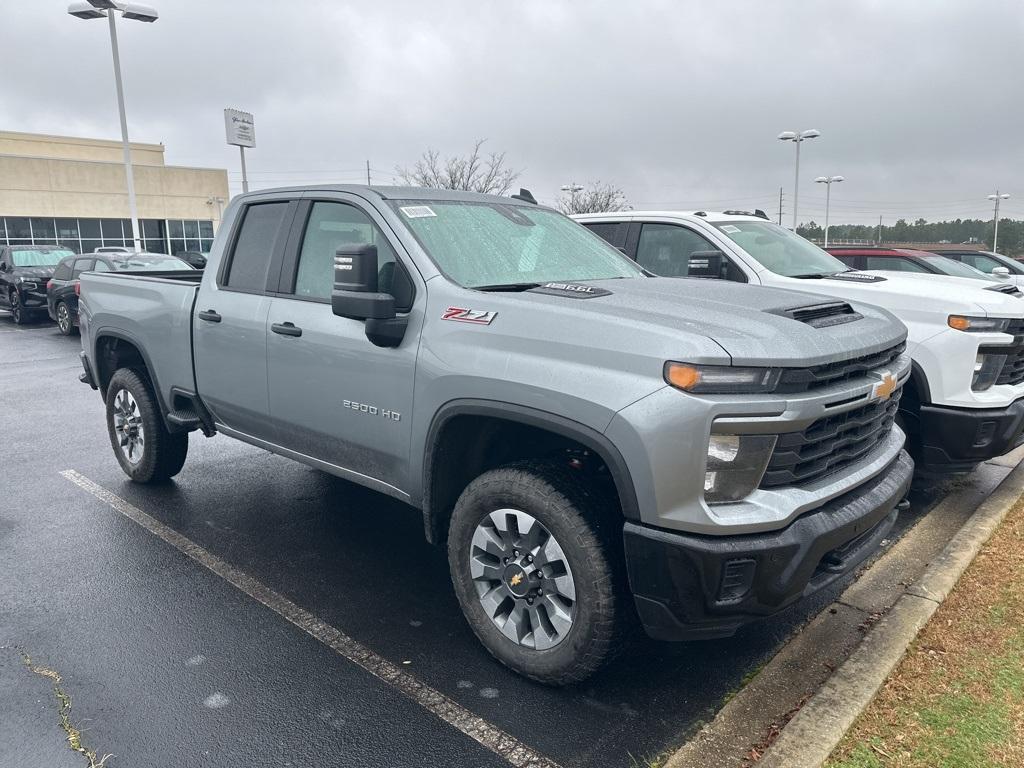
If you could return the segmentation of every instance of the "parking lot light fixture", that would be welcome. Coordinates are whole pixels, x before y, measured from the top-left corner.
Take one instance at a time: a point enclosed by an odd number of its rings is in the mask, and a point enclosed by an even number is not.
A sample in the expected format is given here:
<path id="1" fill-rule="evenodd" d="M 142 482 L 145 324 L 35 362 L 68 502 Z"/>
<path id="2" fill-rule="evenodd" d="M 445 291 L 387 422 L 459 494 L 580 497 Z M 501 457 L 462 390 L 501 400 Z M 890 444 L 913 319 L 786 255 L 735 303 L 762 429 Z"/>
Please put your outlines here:
<path id="1" fill-rule="evenodd" d="M 776 137 L 780 140 L 785 141 L 793 141 L 796 147 L 795 177 L 793 201 L 793 223 L 792 228 L 795 233 L 797 228 L 798 214 L 798 196 L 799 176 L 800 146 L 803 141 L 819 137 L 821 132 L 816 129 L 807 129 L 799 132 L 791 131 L 783 131 Z"/>
<path id="2" fill-rule="evenodd" d="M 831 184 L 844 181 L 844 177 L 840 175 L 834 176 L 820 176 L 815 179 L 815 183 L 822 183 L 826 185 L 826 207 L 825 218 L 824 241 L 824 247 L 827 248 L 829 240 L 829 225 L 830 203 L 830 194 Z"/>
<path id="3" fill-rule="evenodd" d="M 998 252 L 997 245 L 998 236 L 999 214 L 1000 201 L 1011 198 L 1008 193 L 1000 193 L 997 189 L 995 194 L 988 195 L 987 199 L 994 202 L 994 231 L 992 248 L 993 252 Z"/>
<path id="4" fill-rule="evenodd" d="M 122 78 L 116 28 L 116 17 L 119 13 L 126 19 L 151 23 L 157 20 L 158 14 L 156 10 L 148 6 L 134 3 L 124 3 L 113 0 L 88 0 L 88 2 L 74 2 L 68 8 L 68 14 L 86 20 L 107 17 L 110 37 L 122 140 L 133 245 L 136 250 L 142 250 L 130 146 L 127 127 Z"/>

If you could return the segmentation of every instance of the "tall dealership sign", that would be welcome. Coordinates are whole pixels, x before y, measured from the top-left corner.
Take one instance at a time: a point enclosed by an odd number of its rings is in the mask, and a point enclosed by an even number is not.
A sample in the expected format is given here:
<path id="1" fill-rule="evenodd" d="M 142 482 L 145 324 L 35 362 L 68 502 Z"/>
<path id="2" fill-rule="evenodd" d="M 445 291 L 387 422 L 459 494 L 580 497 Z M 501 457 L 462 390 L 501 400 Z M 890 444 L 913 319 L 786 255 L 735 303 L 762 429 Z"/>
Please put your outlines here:
<path id="1" fill-rule="evenodd" d="M 245 158 L 245 147 L 255 147 L 255 135 L 253 114 L 233 109 L 224 109 L 226 139 L 228 144 L 238 146 L 240 151 L 242 182 L 243 192 L 248 192 L 248 185 Z"/>

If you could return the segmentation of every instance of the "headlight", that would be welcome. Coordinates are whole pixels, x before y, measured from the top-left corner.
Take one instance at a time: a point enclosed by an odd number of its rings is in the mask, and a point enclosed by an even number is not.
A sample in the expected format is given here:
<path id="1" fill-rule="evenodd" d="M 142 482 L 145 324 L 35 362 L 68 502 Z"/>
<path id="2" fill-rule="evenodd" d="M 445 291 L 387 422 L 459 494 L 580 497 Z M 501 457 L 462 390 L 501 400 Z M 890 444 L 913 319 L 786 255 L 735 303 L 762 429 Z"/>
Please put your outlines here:
<path id="1" fill-rule="evenodd" d="M 948 326 L 954 329 L 967 332 L 1005 332 L 1010 322 L 1009 318 L 993 318 L 955 315 L 949 315 L 947 321 Z"/>
<path id="2" fill-rule="evenodd" d="M 772 392 L 778 384 L 782 369 L 750 367 L 695 365 L 673 362 L 667 362 L 664 368 L 664 377 L 667 383 L 679 389 L 696 394 L 751 394 Z"/>
<path id="3" fill-rule="evenodd" d="M 1005 354 L 991 354 L 979 353 L 976 358 L 971 387 L 973 391 L 986 391 L 994 385 L 1002 370 L 1007 358 Z"/>
<path id="4" fill-rule="evenodd" d="M 704 484 L 705 500 L 711 503 L 720 503 L 740 500 L 754 491 L 761 480 L 778 438 L 774 435 L 721 435 L 711 434 L 709 440 L 705 479 Z"/>

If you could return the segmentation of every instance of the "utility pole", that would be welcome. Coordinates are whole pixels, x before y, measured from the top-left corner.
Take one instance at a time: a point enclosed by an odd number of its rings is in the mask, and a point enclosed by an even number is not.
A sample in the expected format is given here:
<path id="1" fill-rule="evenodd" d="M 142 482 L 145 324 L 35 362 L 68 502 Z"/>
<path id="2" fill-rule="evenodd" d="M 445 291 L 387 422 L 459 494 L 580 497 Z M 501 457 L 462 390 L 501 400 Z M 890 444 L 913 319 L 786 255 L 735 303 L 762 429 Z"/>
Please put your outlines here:
<path id="1" fill-rule="evenodd" d="M 366 159 L 366 171 L 367 185 L 371 187 L 371 182 L 370 161 Z"/>
<path id="2" fill-rule="evenodd" d="M 876 240 L 876 246 L 881 244 L 882 220 L 882 215 L 879 215 L 879 221 Z"/>
<path id="3" fill-rule="evenodd" d="M 778 219 L 777 223 L 781 226 L 782 222 L 783 210 L 783 188 L 784 187 L 780 186 L 779 194 L 779 198 Z"/>
<path id="4" fill-rule="evenodd" d="M 1000 193 L 997 188 L 995 195 L 988 195 L 987 199 L 994 202 L 994 230 L 992 250 L 995 252 L 997 251 L 999 216 L 1000 201 L 1007 199 L 1011 196 L 1005 193 Z"/>

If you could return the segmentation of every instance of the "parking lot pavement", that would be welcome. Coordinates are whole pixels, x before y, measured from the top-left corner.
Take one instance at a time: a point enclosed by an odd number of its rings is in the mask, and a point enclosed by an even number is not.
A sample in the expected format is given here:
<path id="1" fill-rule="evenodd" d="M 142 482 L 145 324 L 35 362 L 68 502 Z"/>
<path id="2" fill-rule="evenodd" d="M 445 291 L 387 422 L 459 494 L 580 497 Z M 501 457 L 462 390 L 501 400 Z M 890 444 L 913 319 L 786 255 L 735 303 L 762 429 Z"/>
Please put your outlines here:
<path id="1" fill-rule="evenodd" d="M 73 700 L 72 721 L 87 723 L 86 740 L 99 754 L 115 753 L 108 766 L 168 764 L 265 765 L 509 765 L 502 757 L 291 623 L 61 474 L 67 470 L 113 494 L 230 569 L 236 569 L 486 722 L 562 766 L 624 765 L 681 743 L 807 619 L 836 598 L 843 582 L 775 618 L 747 627 L 730 640 L 672 645 L 635 638 L 611 667 L 580 687 L 559 690 L 538 686 L 503 669 L 481 648 L 462 618 L 450 586 L 444 552 L 425 543 L 419 513 L 398 502 L 227 438 L 191 437 L 189 462 L 174 483 L 161 487 L 135 486 L 124 477 L 109 448 L 99 396 L 77 382 L 79 339 L 61 337 L 52 326 L 15 327 L 0 314 L 0 437 L 5 505 L 0 514 L 0 560 L 7 570 L 0 586 L 0 679 L 23 692 L 45 690 L 19 659 L 21 651 L 60 673 Z M 0 765 L 28 749 L 17 723 L 30 692 L 0 703 Z M 921 498 L 901 520 L 900 532 L 925 512 L 932 501 Z M 53 701 L 52 740 L 62 744 Z"/>

